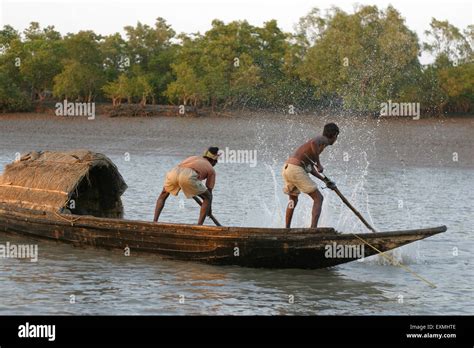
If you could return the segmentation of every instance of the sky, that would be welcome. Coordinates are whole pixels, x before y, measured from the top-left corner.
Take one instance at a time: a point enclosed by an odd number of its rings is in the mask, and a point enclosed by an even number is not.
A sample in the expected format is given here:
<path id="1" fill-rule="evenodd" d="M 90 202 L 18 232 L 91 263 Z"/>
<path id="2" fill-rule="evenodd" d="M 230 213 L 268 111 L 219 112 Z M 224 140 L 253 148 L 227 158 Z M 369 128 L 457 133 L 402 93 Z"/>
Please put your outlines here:
<path id="1" fill-rule="evenodd" d="M 204 32 L 210 28 L 212 20 L 217 18 L 227 22 L 234 20 L 246 20 L 251 24 L 259 26 L 270 19 L 276 19 L 283 30 L 292 32 L 299 18 L 307 14 L 315 6 L 324 11 L 335 5 L 348 12 L 353 12 L 354 4 L 373 5 L 384 8 L 391 3 L 403 15 L 409 28 L 417 32 L 421 40 L 424 36 L 423 32 L 428 28 L 432 17 L 441 20 L 446 20 L 462 29 L 474 23 L 474 0 L 363 0 L 359 1 L 351 0 L 189 0 L 139 0 L 135 1 L 129 0 L 67 0 L 59 1 L 27 0 L 0 0 L 0 26 L 8 24 L 21 31 L 27 27 L 32 20 L 38 22 L 43 26 L 52 25 L 63 34 L 89 29 L 104 35 L 119 32 L 123 33 L 123 26 L 134 25 L 139 21 L 146 24 L 153 25 L 157 17 L 164 17 L 177 33 L 183 32 L 187 33 Z"/>

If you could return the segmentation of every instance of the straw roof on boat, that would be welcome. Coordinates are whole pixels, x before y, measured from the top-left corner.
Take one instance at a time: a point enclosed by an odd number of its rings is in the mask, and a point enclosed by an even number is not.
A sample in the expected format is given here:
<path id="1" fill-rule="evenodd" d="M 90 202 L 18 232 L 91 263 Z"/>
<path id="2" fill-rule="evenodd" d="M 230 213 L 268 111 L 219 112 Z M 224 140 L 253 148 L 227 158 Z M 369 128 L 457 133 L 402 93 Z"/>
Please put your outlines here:
<path id="1" fill-rule="evenodd" d="M 84 150 L 74 150 L 66 152 L 31 152 L 23 156 L 18 160 L 6 166 L 4 172 L 0 177 L 0 202 L 28 209 L 58 212 L 70 212 L 74 214 L 108 217 L 123 217 L 123 206 L 120 198 L 127 186 L 117 168 L 109 158 L 102 154 Z"/>

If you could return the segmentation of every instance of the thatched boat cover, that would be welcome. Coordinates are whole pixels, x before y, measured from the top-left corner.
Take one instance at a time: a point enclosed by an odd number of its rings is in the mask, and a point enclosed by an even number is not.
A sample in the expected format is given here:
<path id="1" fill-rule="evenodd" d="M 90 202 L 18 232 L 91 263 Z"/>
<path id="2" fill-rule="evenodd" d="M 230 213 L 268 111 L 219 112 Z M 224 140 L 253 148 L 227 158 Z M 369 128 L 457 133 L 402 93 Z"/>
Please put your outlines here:
<path id="1" fill-rule="evenodd" d="M 66 212 L 81 215 L 89 215 L 105 217 L 123 217 L 123 209 L 121 197 L 127 186 L 117 168 L 109 158 L 104 155 L 86 150 L 75 150 L 67 152 L 32 152 L 22 156 L 19 160 L 6 166 L 3 174 L 0 178 L 0 202 L 28 209 L 58 212 Z"/>

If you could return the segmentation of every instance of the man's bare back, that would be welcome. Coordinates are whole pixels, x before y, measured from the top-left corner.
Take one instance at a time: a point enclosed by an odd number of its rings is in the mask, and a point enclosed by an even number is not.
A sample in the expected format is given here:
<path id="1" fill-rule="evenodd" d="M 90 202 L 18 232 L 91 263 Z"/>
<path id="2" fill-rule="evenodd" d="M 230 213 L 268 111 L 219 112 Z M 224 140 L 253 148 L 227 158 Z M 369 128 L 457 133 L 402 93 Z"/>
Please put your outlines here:
<path id="1" fill-rule="evenodd" d="M 302 166 L 306 169 L 307 168 L 312 168 L 314 163 L 322 167 L 319 158 L 319 156 L 325 148 L 329 143 L 328 138 L 323 135 L 319 135 L 305 143 L 296 149 L 295 151 L 287 161 L 286 163 Z M 306 170 L 309 172 L 311 170 Z M 322 170 L 319 171 L 322 172 Z"/>

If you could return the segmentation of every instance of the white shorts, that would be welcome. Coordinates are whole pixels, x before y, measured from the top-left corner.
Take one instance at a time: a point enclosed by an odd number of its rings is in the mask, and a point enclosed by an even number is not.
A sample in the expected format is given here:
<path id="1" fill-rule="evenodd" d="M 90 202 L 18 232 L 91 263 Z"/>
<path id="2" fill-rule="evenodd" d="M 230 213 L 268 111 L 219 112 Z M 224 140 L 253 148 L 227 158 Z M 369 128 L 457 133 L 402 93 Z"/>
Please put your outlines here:
<path id="1" fill-rule="evenodd" d="M 284 186 L 283 190 L 285 194 L 292 195 L 299 195 L 301 192 L 306 193 L 310 193 L 315 192 L 318 188 L 317 184 L 313 181 L 303 167 L 291 164 L 285 164 L 283 168 L 282 174 L 284 181 Z"/>
<path id="2" fill-rule="evenodd" d="M 177 196 L 181 189 L 188 199 L 206 192 L 207 188 L 198 178 L 198 174 L 193 170 L 189 168 L 184 168 L 177 166 L 167 173 L 165 181 L 164 186 L 165 191 L 174 195 Z"/>

